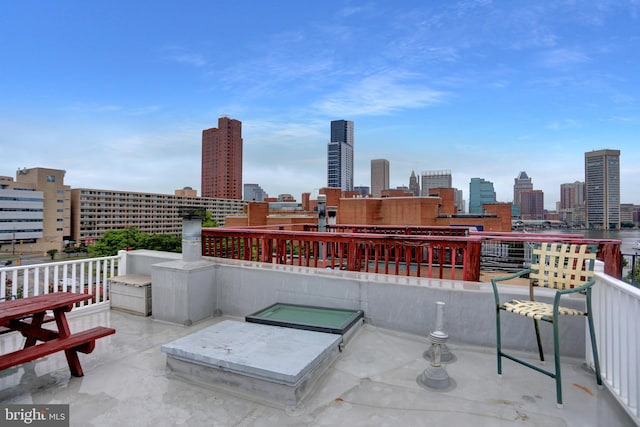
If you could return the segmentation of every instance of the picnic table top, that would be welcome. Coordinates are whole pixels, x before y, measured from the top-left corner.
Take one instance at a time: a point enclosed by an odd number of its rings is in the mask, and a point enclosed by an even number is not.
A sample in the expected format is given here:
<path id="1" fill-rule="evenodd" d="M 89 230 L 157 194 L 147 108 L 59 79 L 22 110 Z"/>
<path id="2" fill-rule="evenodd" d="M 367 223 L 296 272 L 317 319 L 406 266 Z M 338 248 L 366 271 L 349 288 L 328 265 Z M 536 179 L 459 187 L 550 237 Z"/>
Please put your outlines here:
<path id="1" fill-rule="evenodd" d="M 48 310 L 52 310 L 64 307 L 68 307 L 78 302 L 84 301 L 92 298 L 93 296 L 89 294 L 66 292 L 56 292 L 41 295 L 22 298 L 0 302 L 0 326 L 6 326 L 11 320 Z"/>

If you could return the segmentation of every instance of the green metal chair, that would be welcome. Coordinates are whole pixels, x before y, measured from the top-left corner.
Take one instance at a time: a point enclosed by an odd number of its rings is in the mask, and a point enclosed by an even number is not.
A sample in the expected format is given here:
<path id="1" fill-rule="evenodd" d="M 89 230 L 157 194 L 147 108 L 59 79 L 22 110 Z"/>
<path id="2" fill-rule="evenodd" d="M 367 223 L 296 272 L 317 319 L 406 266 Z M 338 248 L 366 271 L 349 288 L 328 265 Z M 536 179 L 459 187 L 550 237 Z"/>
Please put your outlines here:
<path id="1" fill-rule="evenodd" d="M 554 243 L 536 244 L 533 250 L 530 268 L 511 275 L 491 279 L 496 304 L 497 352 L 497 363 L 498 375 L 502 376 L 502 358 L 505 357 L 555 379 L 556 387 L 557 406 L 562 408 L 562 393 L 559 332 L 558 322 L 561 315 L 587 316 L 597 383 L 601 388 L 602 384 L 591 306 L 591 288 L 595 282 L 594 275 L 594 267 L 597 249 L 596 245 L 578 245 Z M 544 362 L 544 357 L 540 335 L 539 321 L 551 323 L 553 328 L 555 371 L 548 371 L 502 351 L 501 332 L 501 310 L 533 319 L 540 359 Z M 525 275 L 529 276 L 529 299 L 500 302 L 497 283 Z M 586 294 L 586 310 L 582 311 L 560 306 L 561 296 L 574 293 Z M 557 290 L 552 304 L 535 301 L 534 290 L 538 286 Z"/>

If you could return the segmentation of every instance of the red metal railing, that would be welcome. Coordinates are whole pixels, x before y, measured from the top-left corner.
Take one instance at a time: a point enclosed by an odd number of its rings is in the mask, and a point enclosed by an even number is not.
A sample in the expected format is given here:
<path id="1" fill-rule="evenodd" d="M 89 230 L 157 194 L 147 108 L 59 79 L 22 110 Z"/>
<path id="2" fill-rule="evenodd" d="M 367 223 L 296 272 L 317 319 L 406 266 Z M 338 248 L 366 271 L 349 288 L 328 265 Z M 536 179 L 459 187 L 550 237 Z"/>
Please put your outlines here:
<path id="1" fill-rule="evenodd" d="M 613 277 L 620 279 L 622 276 L 622 265 L 621 240 L 605 239 L 585 239 L 583 235 L 579 234 L 557 233 L 526 233 L 504 232 L 477 232 L 471 231 L 469 236 L 477 236 L 482 239 L 483 253 L 490 244 L 500 244 L 517 245 L 522 246 L 539 242 L 553 242 L 575 244 L 589 244 L 598 246 L 598 253 L 597 258 L 604 262 L 604 272 Z M 527 261 L 530 257 L 524 256 Z"/>
<path id="2" fill-rule="evenodd" d="M 208 256 L 319 268 L 327 268 L 399 275 L 446 278 L 476 281 L 479 279 L 480 241 L 479 237 L 459 236 L 423 236 L 362 233 L 318 232 L 298 232 L 281 230 L 213 228 L 202 230 L 203 255 Z"/>
<path id="3" fill-rule="evenodd" d="M 481 269 L 495 270 L 486 260 L 490 258 L 486 253 L 497 245 L 511 253 L 515 251 L 517 261 L 510 269 L 520 269 L 528 259 L 525 247 L 532 243 L 550 241 L 581 244 L 597 244 L 599 248 L 598 258 L 604 261 L 606 273 L 617 278 L 621 277 L 621 266 L 620 241 L 584 239 L 583 235 L 571 234 L 492 233 L 477 232 L 461 227 L 448 227 L 328 225 L 329 232 L 305 231 L 287 231 L 288 225 L 265 228 L 210 228 L 202 230 L 203 255 L 217 257 L 299 266 L 413 276 L 445 278 L 479 281 Z M 304 230 L 317 230 L 316 224 L 305 224 Z M 497 269 L 508 271 L 503 262 Z M 509 258 L 500 255 L 503 260 Z"/>

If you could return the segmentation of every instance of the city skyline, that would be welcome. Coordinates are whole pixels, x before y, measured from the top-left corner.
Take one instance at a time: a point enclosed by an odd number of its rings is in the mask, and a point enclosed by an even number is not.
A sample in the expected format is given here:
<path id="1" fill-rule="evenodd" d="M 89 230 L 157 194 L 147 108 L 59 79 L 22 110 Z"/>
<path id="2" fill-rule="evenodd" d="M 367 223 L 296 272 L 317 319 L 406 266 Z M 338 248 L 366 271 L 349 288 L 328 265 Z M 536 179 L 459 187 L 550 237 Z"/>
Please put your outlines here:
<path id="1" fill-rule="evenodd" d="M 119 1 L 98 5 L 69 0 L 55 5 L 28 0 L 6 4 L 0 22 L 0 53 L 5 59 L 0 75 L 0 147 L 5 171 L 37 167 L 64 169 L 69 186 L 169 194 L 188 185 L 200 193 L 201 134 L 225 114 L 243 122 L 243 182 L 257 183 L 270 195 L 311 193 L 326 185 L 327 123 L 344 118 L 355 123 L 354 186 L 370 185 L 370 160 L 382 158 L 390 161 L 390 187 L 408 186 L 411 171 L 451 170 L 454 187 L 462 190 L 467 201 L 471 177 L 494 182 L 497 201 L 512 202 L 514 177 L 525 170 L 536 188 L 544 192 L 545 208 L 553 210 L 560 199 L 560 184 L 584 181 L 584 152 L 605 149 L 620 150 L 621 202 L 640 204 L 640 81 L 640 29 L 640 2 L 634 1 L 576 3 L 545 0 L 531 4 L 493 3 L 488 1 L 368 3 L 364 5 L 339 1 L 311 3 L 284 1 L 277 7 L 259 1 L 238 1 L 221 8 L 200 0 L 185 5 L 161 0 L 153 6 Z"/>

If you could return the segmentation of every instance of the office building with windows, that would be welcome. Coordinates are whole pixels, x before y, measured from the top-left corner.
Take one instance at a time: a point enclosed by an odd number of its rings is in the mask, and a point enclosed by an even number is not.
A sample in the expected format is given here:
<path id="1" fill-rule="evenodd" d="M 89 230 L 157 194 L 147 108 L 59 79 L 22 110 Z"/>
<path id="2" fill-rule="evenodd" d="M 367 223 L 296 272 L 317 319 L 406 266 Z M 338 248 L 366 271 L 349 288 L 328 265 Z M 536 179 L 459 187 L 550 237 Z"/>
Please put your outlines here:
<path id="1" fill-rule="evenodd" d="M 353 179 L 354 147 L 354 125 L 353 121 L 341 120 L 331 121 L 330 136 L 330 141 L 327 147 L 327 187 L 339 188 L 344 191 L 354 191 Z"/>
<path id="2" fill-rule="evenodd" d="M 519 193 L 520 203 L 520 215 L 522 219 L 531 220 L 544 220 L 544 194 L 542 190 L 524 190 Z"/>
<path id="3" fill-rule="evenodd" d="M 383 191 L 389 189 L 389 161 L 385 159 L 375 159 L 371 161 L 371 193 L 373 197 L 381 197 Z"/>
<path id="4" fill-rule="evenodd" d="M 496 197 L 493 183 L 482 178 L 472 178 L 470 182 L 469 201 L 469 214 L 483 214 L 482 204 L 492 204 L 496 203 Z"/>
<path id="5" fill-rule="evenodd" d="M 437 170 L 433 171 L 423 171 L 421 178 L 421 196 L 429 196 L 429 190 L 435 188 L 452 188 L 452 176 L 450 170 Z"/>
<path id="6" fill-rule="evenodd" d="M 243 150 L 242 127 L 241 121 L 221 116 L 218 120 L 218 128 L 205 129 L 202 133 L 202 142 L 201 193 L 203 197 L 208 197 L 228 199 L 242 199 L 242 164 Z"/>
<path id="7" fill-rule="evenodd" d="M 42 253 L 51 249 L 62 250 L 65 243 L 69 242 L 71 238 L 70 226 L 71 222 L 70 187 L 64 184 L 65 171 L 38 167 L 17 169 L 15 181 L 9 177 L 1 177 L 0 182 L 0 239 L 3 251 L 7 251 L 7 243 L 10 243 L 12 252 L 21 253 Z"/>
<path id="8" fill-rule="evenodd" d="M 585 203 L 585 183 L 583 182 L 577 181 L 572 183 L 567 183 L 561 184 L 560 189 L 560 209 L 563 210 L 568 209 L 572 209 Z"/>
<path id="9" fill-rule="evenodd" d="M 262 189 L 260 185 L 256 184 L 244 184 L 244 200 L 249 201 L 263 201 L 268 198 L 268 194 Z"/>
<path id="10" fill-rule="evenodd" d="M 21 246 L 25 244 L 32 244 L 43 237 L 44 205 L 44 197 L 42 192 L 31 189 L 9 189 L 9 185 L 2 182 L 1 176 L 0 181 L 0 253 L 10 253 L 14 256 L 22 250 L 16 250 L 16 245 Z"/>
<path id="11" fill-rule="evenodd" d="M 533 190 L 533 185 L 532 180 L 525 171 L 521 171 L 518 176 L 514 179 L 513 194 L 513 205 L 520 207 L 520 213 L 522 213 L 521 193 L 525 191 L 529 191 Z"/>
<path id="12" fill-rule="evenodd" d="M 585 183 L 586 227 L 596 229 L 620 229 L 620 150 L 604 149 L 585 153 Z"/>
<path id="13" fill-rule="evenodd" d="M 248 202 L 242 200 L 200 197 L 193 195 L 162 194 L 82 188 L 75 188 L 71 190 L 72 222 L 72 236 L 75 241 L 89 245 L 110 230 L 134 227 L 146 234 L 167 234 L 180 235 L 182 231 L 182 218 L 179 214 L 179 209 L 184 206 L 204 208 L 212 214 L 212 219 L 221 226 L 225 225 L 227 216 L 242 214 L 245 206 Z M 182 194 L 182 190 L 177 190 L 176 194 Z"/>

